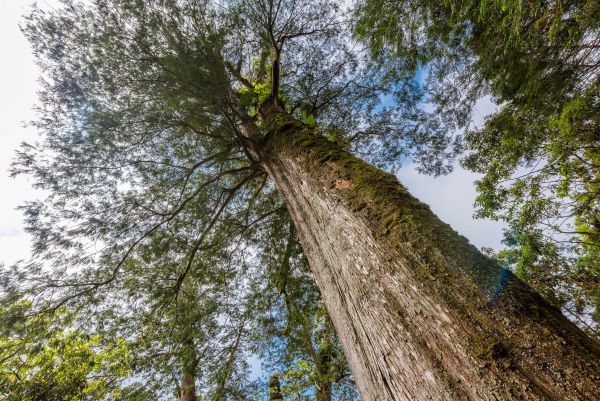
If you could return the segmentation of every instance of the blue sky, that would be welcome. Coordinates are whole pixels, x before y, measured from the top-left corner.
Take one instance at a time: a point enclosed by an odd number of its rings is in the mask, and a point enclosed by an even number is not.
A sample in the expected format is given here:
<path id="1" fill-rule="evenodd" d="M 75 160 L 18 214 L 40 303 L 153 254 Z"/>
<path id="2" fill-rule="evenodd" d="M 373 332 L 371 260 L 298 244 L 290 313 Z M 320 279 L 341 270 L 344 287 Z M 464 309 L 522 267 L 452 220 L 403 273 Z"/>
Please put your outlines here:
<path id="1" fill-rule="evenodd" d="M 18 27 L 18 23 L 32 0 L 2 0 L 0 7 L 0 52 L 4 55 L 0 68 L 0 186 L 2 195 L 0 199 L 0 262 L 9 265 L 20 259 L 28 259 L 30 244 L 28 236 L 23 230 L 21 213 L 15 210 L 18 205 L 36 197 L 36 193 L 31 187 L 31 182 L 24 177 L 9 178 L 7 171 L 15 151 L 21 142 L 35 140 L 36 134 L 33 128 L 26 128 L 21 124 L 33 118 L 32 108 L 36 100 L 37 77 L 39 73 L 33 62 L 29 46 Z M 502 224 L 497 222 L 472 219 L 473 203 L 476 195 L 473 183 L 477 176 L 457 166 L 451 175 L 435 178 L 420 174 L 409 164 L 405 164 L 398 174 L 399 179 L 413 194 L 429 205 L 436 214 L 477 246 L 499 248 L 502 235 Z M 477 105 L 475 115 L 475 123 L 480 123 L 485 115 L 494 110 L 494 105 L 488 100 L 482 100 Z M 42 4 L 51 4 L 55 0 L 42 0 Z"/>

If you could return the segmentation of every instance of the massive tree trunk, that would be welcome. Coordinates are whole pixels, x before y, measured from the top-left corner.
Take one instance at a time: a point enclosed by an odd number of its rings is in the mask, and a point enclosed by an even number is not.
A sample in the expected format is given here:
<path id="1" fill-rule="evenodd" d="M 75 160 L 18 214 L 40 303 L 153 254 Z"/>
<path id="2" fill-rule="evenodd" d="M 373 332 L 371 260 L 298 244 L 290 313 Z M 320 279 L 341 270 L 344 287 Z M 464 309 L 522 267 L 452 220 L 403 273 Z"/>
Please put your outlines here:
<path id="1" fill-rule="evenodd" d="M 291 215 L 318 286 L 340 339 L 363 401 L 384 400 L 600 400 L 600 347 L 565 318 L 562 314 L 513 275 L 490 260 L 434 215 L 428 207 L 411 196 L 394 177 L 352 156 L 287 114 L 273 103 L 262 106 L 261 115 L 269 134 L 259 150 L 262 165 L 274 181 Z"/>

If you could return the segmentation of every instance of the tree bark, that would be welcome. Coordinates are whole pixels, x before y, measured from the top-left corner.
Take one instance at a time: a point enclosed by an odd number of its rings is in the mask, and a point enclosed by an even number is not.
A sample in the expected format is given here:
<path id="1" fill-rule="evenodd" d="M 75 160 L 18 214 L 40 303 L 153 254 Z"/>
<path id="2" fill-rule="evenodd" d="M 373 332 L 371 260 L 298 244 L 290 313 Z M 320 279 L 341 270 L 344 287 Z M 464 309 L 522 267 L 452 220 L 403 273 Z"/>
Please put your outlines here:
<path id="1" fill-rule="evenodd" d="M 482 254 L 465 239 L 436 217 L 428 207 L 410 195 L 394 177 L 354 157 L 290 116 L 275 104 L 262 105 L 260 113 L 269 135 L 257 150 L 263 167 L 273 179 L 294 223 L 314 276 L 343 347 L 363 401 L 404 400 L 600 400 L 600 347 L 564 317 L 560 312 L 513 275 Z"/>
<path id="2" fill-rule="evenodd" d="M 330 381 L 323 383 L 319 384 L 316 390 L 316 401 L 331 401 L 332 397 L 332 385 L 331 381 Z"/>
<path id="3" fill-rule="evenodd" d="M 198 360 L 195 345 L 193 340 L 190 336 L 186 341 L 184 341 L 181 358 L 182 358 L 182 378 L 179 397 L 179 401 L 197 401 L 197 398 L 195 382 L 197 374 Z"/>
<path id="4" fill-rule="evenodd" d="M 316 385 L 316 401 L 331 401 L 332 397 L 332 386 L 333 378 L 331 374 L 331 367 L 333 360 L 332 356 L 333 348 L 332 344 L 329 338 L 329 333 L 325 325 L 322 335 L 320 343 L 318 347 L 316 365 L 318 379 Z"/>
<path id="5" fill-rule="evenodd" d="M 195 386 L 195 377 L 187 373 L 184 373 L 181 384 L 180 393 L 180 398 L 179 396 L 180 401 L 197 401 L 196 391 Z"/>

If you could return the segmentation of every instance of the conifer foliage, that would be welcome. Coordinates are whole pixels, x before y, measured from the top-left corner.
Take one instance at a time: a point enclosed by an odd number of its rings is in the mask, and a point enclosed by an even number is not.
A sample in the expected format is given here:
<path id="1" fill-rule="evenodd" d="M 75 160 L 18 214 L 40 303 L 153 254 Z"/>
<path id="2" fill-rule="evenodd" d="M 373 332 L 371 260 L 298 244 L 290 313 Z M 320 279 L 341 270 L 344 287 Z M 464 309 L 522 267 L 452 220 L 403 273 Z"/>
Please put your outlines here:
<path id="1" fill-rule="evenodd" d="M 27 229 L 34 238 L 34 258 L 2 274 L 3 296 L 31 300 L 32 315 L 52 314 L 67 308 L 82 317 L 78 322 L 102 337 L 126 340 L 132 375 L 114 384 L 125 388 L 138 378 L 146 388 L 125 393 L 129 399 L 230 400 L 314 398 L 320 401 L 357 399 L 354 381 L 365 400 L 401 400 L 416 392 L 426 399 L 460 394 L 464 398 L 558 400 L 566 394 L 591 399 L 598 386 L 587 370 L 597 372 L 597 346 L 526 285 L 470 245 L 400 186 L 394 177 L 351 155 L 358 155 L 381 167 L 392 168 L 411 157 L 423 171 L 438 175 L 447 172 L 460 148 L 446 122 L 461 124 L 451 113 L 427 113 L 421 106 L 425 94 L 414 75 L 422 56 L 401 58 L 399 69 L 383 63 L 352 37 L 353 14 L 334 1 L 264 0 L 62 0 L 59 9 L 34 7 L 22 26 L 44 75 L 35 126 L 41 135 L 37 143 L 23 144 L 11 172 L 30 176 L 46 197 L 23 205 Z M 271 380 L 251 382 L 249 360 L 262 358 Z"/>

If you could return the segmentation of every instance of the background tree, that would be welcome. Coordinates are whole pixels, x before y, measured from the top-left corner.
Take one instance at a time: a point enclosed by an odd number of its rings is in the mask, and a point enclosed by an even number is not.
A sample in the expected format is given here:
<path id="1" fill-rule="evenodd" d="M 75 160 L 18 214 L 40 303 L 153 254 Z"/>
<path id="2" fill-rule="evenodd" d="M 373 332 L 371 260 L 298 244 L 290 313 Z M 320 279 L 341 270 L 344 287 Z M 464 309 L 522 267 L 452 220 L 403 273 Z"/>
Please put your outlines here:
<path id="1" fill-rule="evenodd" d="M 181 400 L 245 400 L 248 392 L 248 364 L 249 354 L 248 327 L 254 318 L 249 316 L 246 298 L 248 290 L 245 282 L 251 278 L 244 273 L 250 263 L 244 260 L 246 253 L 238 244 L 228 253 L 227 247 L 226 234 L 221 229 L 239 226 L 232 223 L 214 230 L 214 240 L 221 238 L 220 243 L 200 249 L 189 269 L 183 276 L 176 264 L 171 263 L 163 252 L 172 252 L 173 248 L 163 249 L 160 243 L 153 242 L 139 249 L 140 260 L 129 259 L 123 268 L 126 273 L 125 280 L 112 284 L 110 302 L 79 302 L 80 306 L 96 317 L 107 334 L 118 334 L 128 339 L 134 376 L 143 379 L 147 390 L 151 390 L 158 399 L 172 399 L 174 394 Z"/>
<path id="2" fill-rule="evenodd" d="M 278 401 L 276 400 L 282 401 L 283 397 L 281 393 L 279 377 L 276 375 L 274 375 L 270 377 L 269 382 L 269 400 L 272 401 Z"/>
<path id="3" fill-rule="evenodd" d="M 484 176 L 478 181 L 477 216 L 505 220 L 509 225 L 505 241 L 512 256 L 504 260 L 517 274 L 540 290 L 558 305 L 570 310 L 584 328 L 597 335 L 600 278 L 599 239 L 598 153 L 600 148 L 598 91 L 600 87 L 600 7 L 596 1 L 446 1 L 442 3 L 428 0 L 414 2 L 378 0 L 359 1 L 356 33 L 369 44 L 374 56 L 409 74 L 425 70 L 428 99 L 445 119 L 449 130 L 468 125 L 475 101 L 488 93 L 499 105 L 501 110 L 486 119 L 483 127 L 468 126 L 465 132 L 465 145 L 468 152 L 462 163 L 465 167 Z M 590 322 L 590 311 L 596 322 L 591 325 L 581 323 Z"/>

